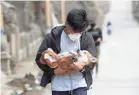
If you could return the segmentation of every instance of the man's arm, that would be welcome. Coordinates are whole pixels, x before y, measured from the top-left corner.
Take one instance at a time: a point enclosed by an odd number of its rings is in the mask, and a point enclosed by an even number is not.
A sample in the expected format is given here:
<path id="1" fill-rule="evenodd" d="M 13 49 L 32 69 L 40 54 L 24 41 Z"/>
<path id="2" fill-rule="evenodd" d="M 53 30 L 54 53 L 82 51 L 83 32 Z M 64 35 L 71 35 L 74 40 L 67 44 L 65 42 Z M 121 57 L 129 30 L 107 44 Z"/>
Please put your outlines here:
<path id="1" fill-rule="evenodd" d="M 94 57 L 98 56 L 96 54 L 96 49 L 94 41 L 92 35 L 88 35 L 91 33 L 87 33 L 89 34 L 86 34 L 86 38 L 85 38 L 84 42 L 86 42 L 85 46 L 86 44 L 85 48 L 86 47 L 85 49 L 90 53 L 92 53 L 90 54 Z M 80 62 L 75 62 L 75 63 L 70 65 L 70 69 L 73 70 L 71 69 L 78 71 L 84 72 L 84 71 L 87 67 L 88 69 L 89 70 L 93 70 L 94 67 L 96 63 L 92 63 Z M 88 64 L 90 65 L 87 65 Z M 88 68 L 88 67 L 89 67 L 90 68 Z"/>
<path id="2" fill-rule="evenodd" d="M 94 40 L 91 34 L 90 36 L 88 32 L 86 35 L 87 49 L 87 51 L 91 53 L 93 57 L 96 57 L 97 58 L 96 48 Z M 89 66 L 89 67 L 92 71 L 96 63 L 90 63 Z"/>
<path id="3" fill-rule="evenodd" d="M 50 34 L 47 34 L 41 44 L 37 53 L 35 61 L 36 61 L 36 63 L 41 70 L 50 75 L 53 75 L 54 74 L 54 70 L 47 65 L 41 63 L 40 60 L 40 59 L 42 52 L 46 50 L 47 48 L 48 50 L 48 44 L 50 43 L 49 39 L 50 40 L 49 38 Z"/>
<path id="4" fill-rule="evenodd" d="M 65 71 L 65 70 L 62 70 L 61 68 L 57 67 L 57 68 L 51 68 L 48 66 L 49 65 L 43 64 L 40 62 L 41 60 L 40 59 L 42 52 L 44 52 L 46 49 L 48 49 L 48 45 L 50 45 L 51 44 L 51 41 L 50 41 L 50 35 L 48 33 L 44 39 L 39 48 L 38 52 L 37 52 L 36 59 L 35 60 L 39 68 L 43 71 L 49 75 L 54 75 L 54 74 L 57 75 L 57 74 L 65 74 L 68 73 L 68 72 Z M 69 73 L 70 73 L 70 72 Z"/>

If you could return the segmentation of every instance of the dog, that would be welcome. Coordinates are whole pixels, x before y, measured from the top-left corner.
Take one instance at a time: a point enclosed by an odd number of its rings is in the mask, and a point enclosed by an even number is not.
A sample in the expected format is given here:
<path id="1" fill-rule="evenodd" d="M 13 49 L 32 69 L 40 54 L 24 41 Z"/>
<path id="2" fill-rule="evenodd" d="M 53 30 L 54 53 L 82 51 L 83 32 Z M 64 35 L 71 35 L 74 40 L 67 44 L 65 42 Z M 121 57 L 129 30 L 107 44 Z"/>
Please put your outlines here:
<path id="1" fill-rule="evenodd" d="M 56 67 L 60 66 L 61 69 L 65 70 L 71 65 L 69 64 L 73 64 L 75 62 L 82 62 L 86 63 L 83 65 L 87 65 L 91 62 L 95 63 L 97 60 L 97 59 L 90 54 L 87 50 L 78 50 L 77 52 L 75 51 L 68 52 L 64 52 L 57 54 L 50 48 L 49 48 L 43 52 L 41 58 L 40 57 L 40 61 L 42 64 L 46 64 L 52 68 L 56 68 Z"/>

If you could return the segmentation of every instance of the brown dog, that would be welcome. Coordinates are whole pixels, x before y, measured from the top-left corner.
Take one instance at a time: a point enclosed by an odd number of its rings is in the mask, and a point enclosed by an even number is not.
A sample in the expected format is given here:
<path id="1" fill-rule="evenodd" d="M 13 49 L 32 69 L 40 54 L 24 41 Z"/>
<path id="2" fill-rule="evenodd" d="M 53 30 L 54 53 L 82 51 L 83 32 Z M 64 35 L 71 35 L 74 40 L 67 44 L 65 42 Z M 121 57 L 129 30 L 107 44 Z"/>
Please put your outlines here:
<path id="1" fill-rule="evenodd" d="M 65 52 L 58 54 L 57 54 L 51 49 L 49 48 L 43 52 L 41 58 L 40 57 L 40 61 L 42 64 L 46 64 L 52 68 L 57 68 L 55 67 L 60 66 L 61 69 L 66 70 L 70 65 L 71 64 L 78 61 L 79 62 L 84 62 L 84 65 L 88 65 L 90 62 L 94 62 L 96 61 L 95 57 L 92 56 L 88 51 L 84 50 L 77 52 Z"/>

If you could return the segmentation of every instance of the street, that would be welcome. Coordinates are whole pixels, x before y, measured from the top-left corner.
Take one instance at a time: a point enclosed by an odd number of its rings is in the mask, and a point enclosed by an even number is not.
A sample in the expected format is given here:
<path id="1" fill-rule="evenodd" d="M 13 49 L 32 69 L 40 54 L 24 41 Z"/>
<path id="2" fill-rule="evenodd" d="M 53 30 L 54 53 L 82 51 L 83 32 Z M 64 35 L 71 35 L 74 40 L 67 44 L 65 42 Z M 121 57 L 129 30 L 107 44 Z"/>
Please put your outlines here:
<path id="1" fill-rule="evenodd" d="M 103 26 L 103 41 L 100 48 L 99 65 L 99 70 L 98 75 L 95 74 L 95 70 L 94 69 L 93 79 L 94 79 L 92 87 L 88 92 L 88 95 L 139 95 L 139 43 L 139 23 L 136 22 L 132 15 L 131 10 L 131 3 L 129 0 L 127 1 L 119 1 L 113 0 L 111 5 L 110 12 L 107 13 L 109 14 L 106 14 Z M 9 76 L 0 71 L 2 83 L 1 81 L 0 85 L 1 83 L 1 89 L 2 95 L 10 95 L 9 93 L 13 92 L 9 87 L 13 88 L 11 87 L 13 86 L 7 86 L 6 83 L 15 78 L 24 78 L 25 74 L 32 73 L 36 78 L 40 69 L 38 67 L 35 63 L 35 57 L 33 56 L 34 57 L 29 60 L 22 62 L 16 66 L 16 74 Z M 40 90 L 37 92 L 30 92 L 23 95 L 51 95 L 51 88 L 50 84 L 44 89 Z M 106 25 L 108 21 L 111 21 L 112 25 L 112 35 L 108 36 L 107 33 L 107 29 Z M 55 18 L 53 14 L 52 17 L 53 27 L 58 24 L 58 22 L 56 18 Z M 36 93 L 34 94 L 31 93 Z"/>
<path id="2" fill-rule="evenodd" d="M 131 12 L 131 6 L 129 2 L 130 1 L 114 1 L 113 0 L 112 5 L 110 12 L 106 15 L 105 22 L 104 21 L 105 24 L 103 28 L 104 36 L 104 41 L 101 46 L 101 52 L 99 62 L 99 73 L 94 79 L 94 83 L 92 86 L 92 90 L 89 91 L 89 95 L 139 95 L 139 73 L 138 75 L 139 69 L 138 70 L 139 64 L 139 49 L 138 51 L 139 45 L 139 25 L 133 18 Z M 107 36 L 106 31 L 106 23 L 109 21 L 113 22 L 112 23 L 112 34 L 111 36 Z"/>

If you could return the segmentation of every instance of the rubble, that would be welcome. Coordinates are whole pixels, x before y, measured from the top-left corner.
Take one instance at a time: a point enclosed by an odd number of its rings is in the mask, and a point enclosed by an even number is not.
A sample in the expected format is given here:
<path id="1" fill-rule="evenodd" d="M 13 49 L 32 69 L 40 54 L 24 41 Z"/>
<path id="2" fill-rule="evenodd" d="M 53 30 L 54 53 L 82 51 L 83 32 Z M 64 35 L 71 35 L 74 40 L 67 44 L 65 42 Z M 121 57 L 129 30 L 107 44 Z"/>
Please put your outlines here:
<path id="1" fill-rule="evenodd" d="M 36 91 L 42 90 L 42 87 L 40 87 L 38 81 L 34 76 L 33 74 L 29 73 L 30 74 L 26 74 L 25 77 L 21 78 L 15 78 L 6 84 L 11 87 L 12 87 L 11 95 L 29 95 L 24 93 L 30 93 L 28 92 L 32 93 L 32 92 L 36 93 Z M 33 93 L 32 95 L 34 95 Z"/>

